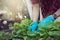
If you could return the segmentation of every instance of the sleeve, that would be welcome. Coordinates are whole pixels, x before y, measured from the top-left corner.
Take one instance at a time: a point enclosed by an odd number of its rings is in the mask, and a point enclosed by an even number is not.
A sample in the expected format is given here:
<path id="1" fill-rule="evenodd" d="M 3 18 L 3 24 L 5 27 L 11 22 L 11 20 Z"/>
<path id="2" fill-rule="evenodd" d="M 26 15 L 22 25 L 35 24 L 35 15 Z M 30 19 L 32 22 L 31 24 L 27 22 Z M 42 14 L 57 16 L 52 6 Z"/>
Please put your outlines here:
<path id="1" fill-rule="evenodd" d="M 32 0 L 32 4 L 36 4 L 39 3 L 39 0 Z"/>
<path id="2" fill-rule="evenodd" d="M 55 13 L 59 8 L 60 10 L 60 0 L 57 0 L 52 3 L 54 3 L 52 8 L 50 9 L 52 9 L 51 12 L 51 13 Z"/>
<path id="3" fill-rule="evenodd" d="M 60 9 L 60 0 L 56 0 L 54 4 L 54 7 L 52 7 L 56 10 Z"/>

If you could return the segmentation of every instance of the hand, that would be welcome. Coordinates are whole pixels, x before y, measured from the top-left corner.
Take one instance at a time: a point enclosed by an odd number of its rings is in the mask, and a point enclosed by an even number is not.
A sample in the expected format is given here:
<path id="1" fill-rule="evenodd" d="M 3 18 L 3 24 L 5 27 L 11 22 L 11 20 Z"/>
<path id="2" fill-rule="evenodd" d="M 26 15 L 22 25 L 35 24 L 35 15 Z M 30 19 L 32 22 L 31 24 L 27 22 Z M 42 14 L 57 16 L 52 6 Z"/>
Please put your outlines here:
<path id="1" fill-rule="evenodd" d="M 32 32 L 36 31 L 38 24 L 38 22 L 33 22 L 31 26 L 30 25 L 29 30 L 33 31 Z"/>
<path id="2" fill-rule="evenodd" d="M 40 22 L 40 26 L 42 26 L 54 21 L 54 17 L 51 15 L 45 18 L 41 21 Z"/>

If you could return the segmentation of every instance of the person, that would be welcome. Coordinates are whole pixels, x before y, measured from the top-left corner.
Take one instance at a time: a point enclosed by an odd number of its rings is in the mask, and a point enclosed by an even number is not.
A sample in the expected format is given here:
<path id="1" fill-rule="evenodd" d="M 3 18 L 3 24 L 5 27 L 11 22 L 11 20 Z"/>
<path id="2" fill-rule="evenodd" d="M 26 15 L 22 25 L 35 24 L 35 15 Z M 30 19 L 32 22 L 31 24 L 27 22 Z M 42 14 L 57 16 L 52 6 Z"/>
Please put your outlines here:
<path id="1" fill-rule="evenodd" d="M 60 0 L 31 0 L 32 2 L 32 8 L 33 6 L 32 10 L 33 14 L 32 12 L 33 21 L 32 24 L 29 28 L 29 30 L 33 31 L 32 32 L 36 31 L 37 27 L 38 29 L 38 24 L 42 25 L 40 26 L 46 25 L 51 22 L 54 22 L 55 19 L 60 16 Z M 43 20 L 42 20 L 38 23 L 39 10 L 41 7 L 43 18 L 44 16 Z"/>

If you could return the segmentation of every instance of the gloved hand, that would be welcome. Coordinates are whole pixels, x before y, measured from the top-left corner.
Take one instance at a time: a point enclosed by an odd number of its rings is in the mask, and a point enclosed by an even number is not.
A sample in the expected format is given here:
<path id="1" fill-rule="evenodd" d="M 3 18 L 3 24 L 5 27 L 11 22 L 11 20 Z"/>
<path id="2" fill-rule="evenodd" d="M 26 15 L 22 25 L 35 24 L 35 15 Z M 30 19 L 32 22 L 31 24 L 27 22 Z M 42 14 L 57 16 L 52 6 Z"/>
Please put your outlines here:
<path id="1" fill-rule="evenodd" d="M 32 30 L 30 31 L 35 32 L 37 28 L 38 24 L 38 22 L 33 22 L 31 26 L 30 25 L 29 30 Z"/>
<path id="2" fill-rule="evenodd" d="M 54 21 L 54 17 L 51 15 L 49 16 L 48 16 L 41 21 L 40 20 L 40 24 L 39 22 L 40 26 L 44 26 L 48 24 L 49 23 Z M 38 28 L 37 31 L 40 32 L 40 28 Z"/>
<path id="3" fill-rule="evenodd" d="M 42 26 L 54 21 L 54 17 L 51 15 L 49 16 L 48 16 L 41 21 L 40 22 L 40 26 Z"/>

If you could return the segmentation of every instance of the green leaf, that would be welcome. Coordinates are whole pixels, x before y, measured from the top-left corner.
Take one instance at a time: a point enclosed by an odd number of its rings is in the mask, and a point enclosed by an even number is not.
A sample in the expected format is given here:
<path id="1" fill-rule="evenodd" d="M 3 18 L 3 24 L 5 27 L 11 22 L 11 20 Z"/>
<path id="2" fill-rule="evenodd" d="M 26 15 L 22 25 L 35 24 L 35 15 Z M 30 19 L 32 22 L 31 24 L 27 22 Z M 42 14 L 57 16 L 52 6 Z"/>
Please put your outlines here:
<path id="1" fill-rule="evenodd" d="M 60 34 L 60 31 L 50 31 L 47 33 L 51 36 L 58 36 L 59 38 Z"/>

